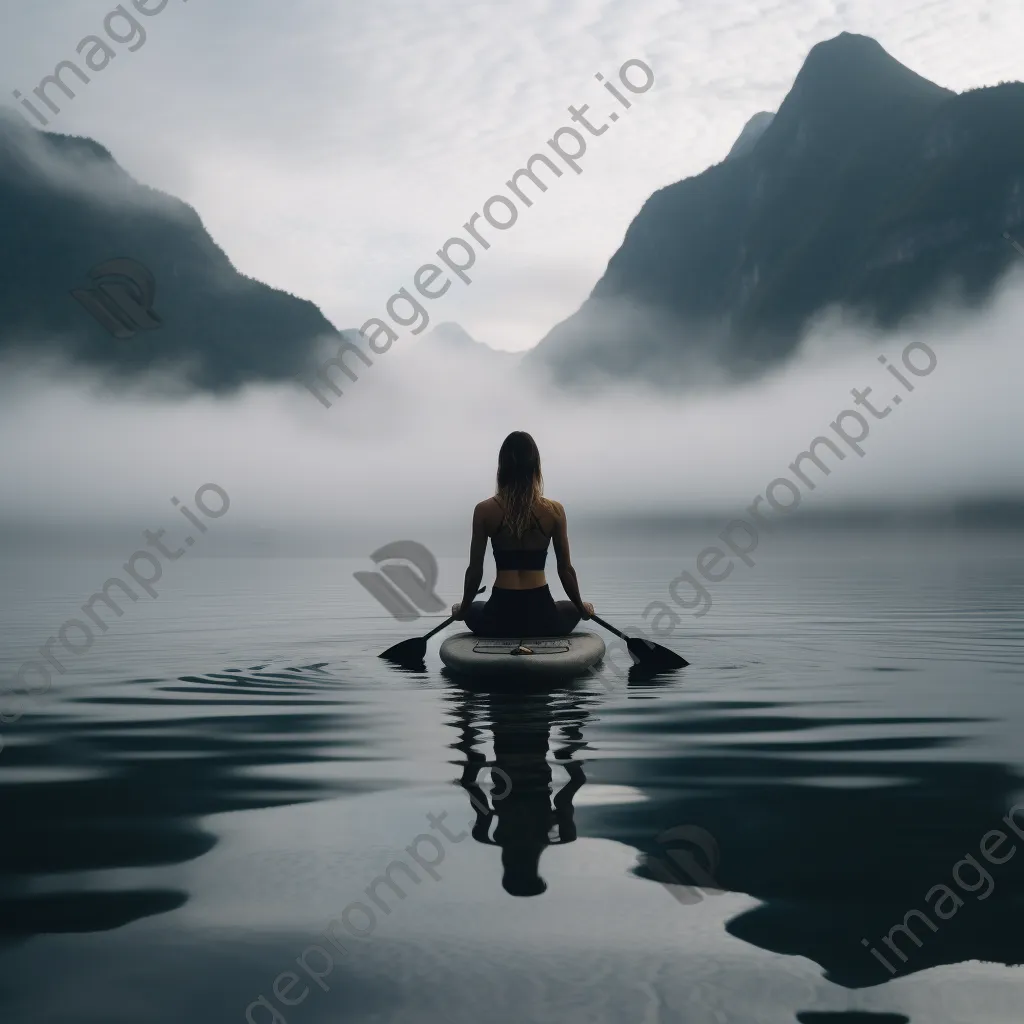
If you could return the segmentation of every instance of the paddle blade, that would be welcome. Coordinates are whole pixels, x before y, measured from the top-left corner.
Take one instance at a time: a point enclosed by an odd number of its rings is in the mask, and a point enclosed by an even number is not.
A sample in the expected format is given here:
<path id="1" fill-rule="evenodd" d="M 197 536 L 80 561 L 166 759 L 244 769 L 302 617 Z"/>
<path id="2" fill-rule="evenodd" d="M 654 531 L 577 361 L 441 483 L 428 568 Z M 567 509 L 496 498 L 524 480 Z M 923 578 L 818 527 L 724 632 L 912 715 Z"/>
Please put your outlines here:
<path id="1" fill-rule="evenodd" d="M 382 652 L 379 657 L 399 665 L 407 665 L 420 663 L 424 661 L 428 642 L 423 638 L 412 638 L 403 641 Z"/>
<path id="2" fill-rule="evenodd" d="M 659 672 L 671 671 L 688 666 L 689 662 L 674 652 L 664 647 L 641 638 L 627 638 L 627 649 L 637 658 L 639 665 L 648 670 Z"/>

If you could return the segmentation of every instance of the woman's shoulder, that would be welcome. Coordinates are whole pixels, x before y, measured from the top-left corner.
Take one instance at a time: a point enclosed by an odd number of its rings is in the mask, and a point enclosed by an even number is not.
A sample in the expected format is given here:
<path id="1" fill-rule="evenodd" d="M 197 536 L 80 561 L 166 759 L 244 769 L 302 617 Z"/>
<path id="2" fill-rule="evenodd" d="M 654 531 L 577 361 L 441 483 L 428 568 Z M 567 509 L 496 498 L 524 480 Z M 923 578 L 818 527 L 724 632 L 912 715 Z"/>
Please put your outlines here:
<path id="1" fill-rule="evenodd" d="M 475 512 L 489 519 L 502 514 L 502 509 L 500 504 L 493 495 L 479 502 L 475 507 Z"/>
<path id="2" fill-rule="evenodd" d="M 563 505 L 557 501 L 546 497 L 541 499 L 542 506 L 550 513 L 561 519 L 565 518 L 565 511 Z"/>
<path id="3" fill-rule="evenodd" d="M 474 529 L 478 526 L 490 537 L 499 527 L 504 515 L 499 504 L 491 496 L 477 503 L 474 509 Z"/>

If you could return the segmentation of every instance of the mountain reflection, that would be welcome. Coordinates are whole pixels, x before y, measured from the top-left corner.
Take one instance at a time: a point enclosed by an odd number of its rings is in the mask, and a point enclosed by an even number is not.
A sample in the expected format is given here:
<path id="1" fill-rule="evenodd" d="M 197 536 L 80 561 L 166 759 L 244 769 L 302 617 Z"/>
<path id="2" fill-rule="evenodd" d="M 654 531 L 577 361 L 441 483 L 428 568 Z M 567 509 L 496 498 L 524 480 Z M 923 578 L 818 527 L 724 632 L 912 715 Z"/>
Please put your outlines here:
<path id="1" fill-rule="evenodd" d="M 727 932 L 767 951 L 809 958 L 821 966 L 830 980 L 850 988 L 872 986 L 939 965 L 978 960 L 1013 965 L 1024 963 L 1024 938 L 1018 926 L 1024 903 L 1024 855 L 1015 858 L 1010 847 L 1024 843 L 1001 819 L 1020 794 L 1020 778 L 1001 765 L 957 760 L 946 755 L 965 719 L 920 716 L 903 718 L 815 717 L 802 708 L 799 718 L 771 702 L 692 702 L 660 709 L 656 727 L 645 727 L 646 756 L 596 761 L 589 775 L 595 784 L 629 785 L 644 793 L 644 801 L 582 808 L 577 817 L 580 833 L 624 842 L 640 851 L 639 877 L 657 877 L 648 866 L 664 856 L 657 839 L 683 825 L 713 835 L 721 859 L 714 872 L 718 889 L 754 896 L 762 904 L 728 921 Z M 997 828 L 1009 837 L 999 855 L 1012 854 L 1003 865 L 988 864 L 979 851 L 984 836 Z M 936 916 L 925 894 L 944 884 L 963 902 L 949 917 Z M 971 855 L 991 877 L 991 886 L 965 866 L 954 879 L 954 868 Z M 884 725 L 898 727 L 887 736 L 857 731 Z M 885 954 L 889 969 L 870 950 Z M 720 745 L 713 742 L 716 733 L 729 738 Z M 1015 820 L 1024 829 L 1024 807 Z"/>
<path id="2" fill-rule="evenodd" d="M 873 986 L 939 965 L 978 960 L 1017 965 L 1024 961 L 1024 939 L 1018 926 L 1024 903 L 1024 855 L 1014 859 L 1010 846 L 1024 842 L 1002 819 L 1021 788 L 1019 779 L 1003 766 L 944 759 L 964 719 L 917 717 L 884 720 L 901 734 L 850 737 L 880 721 L 853 717 L 817 719 L 802 709 L 799 717 L 770 702 L 668 702 L 653 716 L 623 726 L 645 746 L 643 756 L 594 758 L 585 771 L 578 755 L 588 747 L 583 731 L 600 696 L 583 690 L 553 693 L 456 693 L 450 718 L 460 737 L 452 746 L 462 754 L 460 784 L 468 791 L 477 813 L 474 839 L 501 848 L 505 891 L 522 897 L 545 892 L 539 861 L 546 847 L 585 836 L 613 840 L 633 847 L 638 854 L 635 876 L 666 882 L 664 837 L 680 833 L 693 849 L 675 861 L 690 863 L 690 879 L 681 878 L 673 893 L 681 904 L 703 898 L 686 884 L 752 896 L 761 904 L 725 923 L 729 934 L 771 952 L 807 957 L 819 964 L 831 981 L 850 988 Z M 631 787 L 644 799 L 573 808 L 574 796 L 587 781 L 602 787 Z M 1002 865 L 989 864 L 978 852 L 984 836 L 999 827 L 1008 836 Z M 935 886 L 948 886 L 961 902 L 942 917 L 933 913 Z M 953 869 L 971 855 L 990 882 L 961 866 L 958 887 Z M 492 798 L 486 797 L 478 780 L 486 768 L 494 771 Z M 555 766 L 562 766 L 569 780 L 552 796 Z M 660 691 L 633 685 L 629 697 L 652 698 Z M 707 742 L 719 733 L 729 738 L 722 746 Z M 488 740 L 493 740 L 493 759 L 484 754 Z M 779 731 L 797 737 L 780 744 Z M 871 950 L 882 951 L 890 969 Z"/>

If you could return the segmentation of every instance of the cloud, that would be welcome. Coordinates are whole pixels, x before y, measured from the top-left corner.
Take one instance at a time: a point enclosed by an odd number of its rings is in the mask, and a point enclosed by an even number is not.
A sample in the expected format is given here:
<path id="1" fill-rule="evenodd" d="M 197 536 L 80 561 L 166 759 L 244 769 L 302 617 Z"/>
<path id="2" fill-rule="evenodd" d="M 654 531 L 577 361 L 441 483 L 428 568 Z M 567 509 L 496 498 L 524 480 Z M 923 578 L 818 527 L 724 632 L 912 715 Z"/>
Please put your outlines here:
<path id="1" fill-rule="evenodd" d="M 594 72 L 613 73 L 625 58 L 641 57 L 655 70 L 656 86 L 587 152 L 582 176 L 563 176 L 480 260 L 472 287 L 453 290 L 430 309 L 433 321 L 458 320 L 478 339 L 514 349 L 528 347 L 582 302 L 650 193 L 723 158 L 753 112 L 777 109 L 812 44 L 846 30 L 875 36 L 898 60 L 939 83 L 959 90 L 1018 76 L 1024 9 L 938 0 L 897 9 L 884 0 L 838 4 L 637 0 L 473 4 L 468 0 L 363 4 L 251 0 L 243 17 L 224 5 L 169 5 L 140 51 L 117 60 L 62 112 L 53 130 L 97 138 L 133 177 L 193 205 L 238 270 L 316 302 L 340 327 L 361 323 L 382 305 L 568 119 L 567 105 L 586 102 L 607 114 Z M 518 385 L 506 370 L 443 362 L 421 341 L 396 343 L 330 411 L 294 388 L 253 387 L 228 400 L 114 394 L 55 363 L 47 376 L 9 365 L 0 403 L 0 518 L 148 526 L 172 494 L 214 479 L 236 498 L 232 521 L 297 528 L 465 521 L 468 507 L 490 490 L 496 448 L 508 429 L 527 428 L 540 440 L 551 490 L 576 515 L 611 510 L 742 510 L 850 401 L 850 388 L 889 382 L 874 356 L 894 353 L 919 332 L 938 353 L 938 369 L 888 418 L 874 425 L 864 460 L 849 458 L 813 496 L 814 504 L 937 499 L 1011 491 L 1024 476 L 1018 447 L 1021 296 L 1008 287 L 980 322 L 947 311 L 895 339 L 866 338 L 857 328 L 824 318 L 797 359 L 756 384 L 728 393 L 668 396 L 623 388 L 585 401 Z M 8 88 L 29 91 L 97 25 L 95 5 L 56 0 L 8 13 L 0 55 Z M 116 177 L 71 177 L 63 183 L 117 200 Z"/>
<path id="2" fill-rule="evenodd" d="M 758 382 L 728 392 L 676 395 L 622 388 L 586 398 L 569 398 L 517 377 L 500 361 L 447 361 L 426 342 L 378 357 L 328 410 L 303 391 L 256 386 L 228 400 L 138 398 L 82 388 L 82 378 L 54 384 L 21 372 L 5 374 L 0 412 L 0 475 L 5 481 L 0 520 L 148 524 L 171 497 L 213 480 L 232 495 L 232 524 L 345 534 L 356 529 L 408 535 L 443 523 L 466 527 L 472 505 L 491 491 L 497 447 L 509 430 L 528 429 L 541 445 L 549 491 L 577 518 L 609 513 L 738 514 L 787 467 L 815 436 L 826 433 L 842 409 L 856 409 L 850 390 L 873 387 L 871 401 L 880 409 L 899 394 L 903 399 L 884 420 L 871 421 L 863 459 L 852 452 L 804 500 L 805 508 L 933 503 L 1010 494 L 1024 496 L 1019 381 L 1024 372 L 1024 273 L 1017 272 L 981 318 L 944 311 L 897 335 L 877 338 L 836 317 L 824 318 L 794 361 Z M 917 387 L 909 394 L 876 360 L 881 353 L 897 368 L 905 345 L 922 340 L 936 353 L 937 367 L 925 378 L 908 377 Z"/>
<path id="3" fill-rule="evenodd" d="M 467 0 L 344 2 L 250 0 L 242 17 L 232 5 L 172 4 L 153 22 L 144 48 L 114 60 L 58 118 L 54 130 L 96 137 L 138 179 L 193 205 L 240 271 L 315 301 L 340 326 L 361 322 L 451 234 L 566 117 L 569 103 L 603 102 L 592 75 L 613 73 L 623 60 L 637 55 L 653 66 L 658 84 L 588 154 L 583 175 L 562 185 L 494 247 L 479 284 L 489 299 L 455 295 L 442 317 L 460 320 L 473 334 L 517 349 L 531 345 L 585 298 L 642 202 L 655 190 L 722 159 L 753 112 L 777 109 L 812 44 L 846 30 L 873 35 L 900 61 L 945 86 L 962 89 L 1019 77 L 1018 40 L 1024 27 L 1024 10 L 1008 4 L 974 4 L 937 0 L 894 7 L 885 0 L 864 0 L 856 5 L 790 0 L 784 3 L 653 0 L 577 0 L 555 5 L 537 0 L 479 5 Z M 98 25 L 98 8 L 71 0 L 54 0 L 7 13 L 0 59 L 8 89 L 28 91 Z M 538 282 L 521 271 L 530 266 L 567 268 L 565 288 L 557 297 L 536 301 Z"/>

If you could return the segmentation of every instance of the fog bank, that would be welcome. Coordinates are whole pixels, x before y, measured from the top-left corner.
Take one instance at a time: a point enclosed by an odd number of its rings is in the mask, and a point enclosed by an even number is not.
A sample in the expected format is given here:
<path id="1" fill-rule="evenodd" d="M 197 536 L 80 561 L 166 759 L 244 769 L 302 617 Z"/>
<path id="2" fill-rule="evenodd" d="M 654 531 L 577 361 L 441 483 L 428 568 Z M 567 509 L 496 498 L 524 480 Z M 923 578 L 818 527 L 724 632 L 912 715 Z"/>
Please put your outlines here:
<path id="1" fill-rule="evenodd" d="M 211 481 L 229 492 L 232 508 L 218 528 L 347 535 L 384 540 L 468 527 L 473 504 L 492 492 L 497 448 L 510 429 L 528 429 L 541 447 L 548 494 L 566 503 L 572 522 L 611 517 L 709 517 L 738 515 L 776 478 L 793 475 L 788 467 L 816 436 L 827 435 L 845 455 L 841 461 L 826 452 L 830 475 L 803 466 L 816 485 L 803 491 L 801 512 L 870 507 L 943 506 L 995 496 L 1024 496 L 1024 456 L 1020 449 L 1024 274 L 1014 271 L 988 311 L 973 315 L 945 310 L 901 333 L 879 338 L 829 315 L 814 328 L 796 359 L 757 382 L 728 390 L 674 395 L 621 386 L 597 394 L 568 396 L 520 378 L 501 358 L 455 359 L 427 338 L 375 357 L 371 368 L 352 362 L 360 376 L 328 410 L 301 386 L 254 387 L 226 400 L 113 392 L 88 378 L 58 368 L 7 367 L 0 410 L 0 521 L 12 528 L 83 530 L 153 528 L 174 512 L 171 497 L 187 503 L 198 487 Z M 859 411 L 870 431 L 852 446 L 831 425 L 844 410 Z M 878 420 L 856 404 L 850 389 L 869 389 L 872 406 L 891 410 Z M 934 353 L 934 370 L 914 377 L 900 358 L 907 345 L 918 368 Z M 877 359 L 882 355 L 914 386 L 912 394 Z M 860 427 L 849 416 L 840 425 L 855 436 Z"/>

